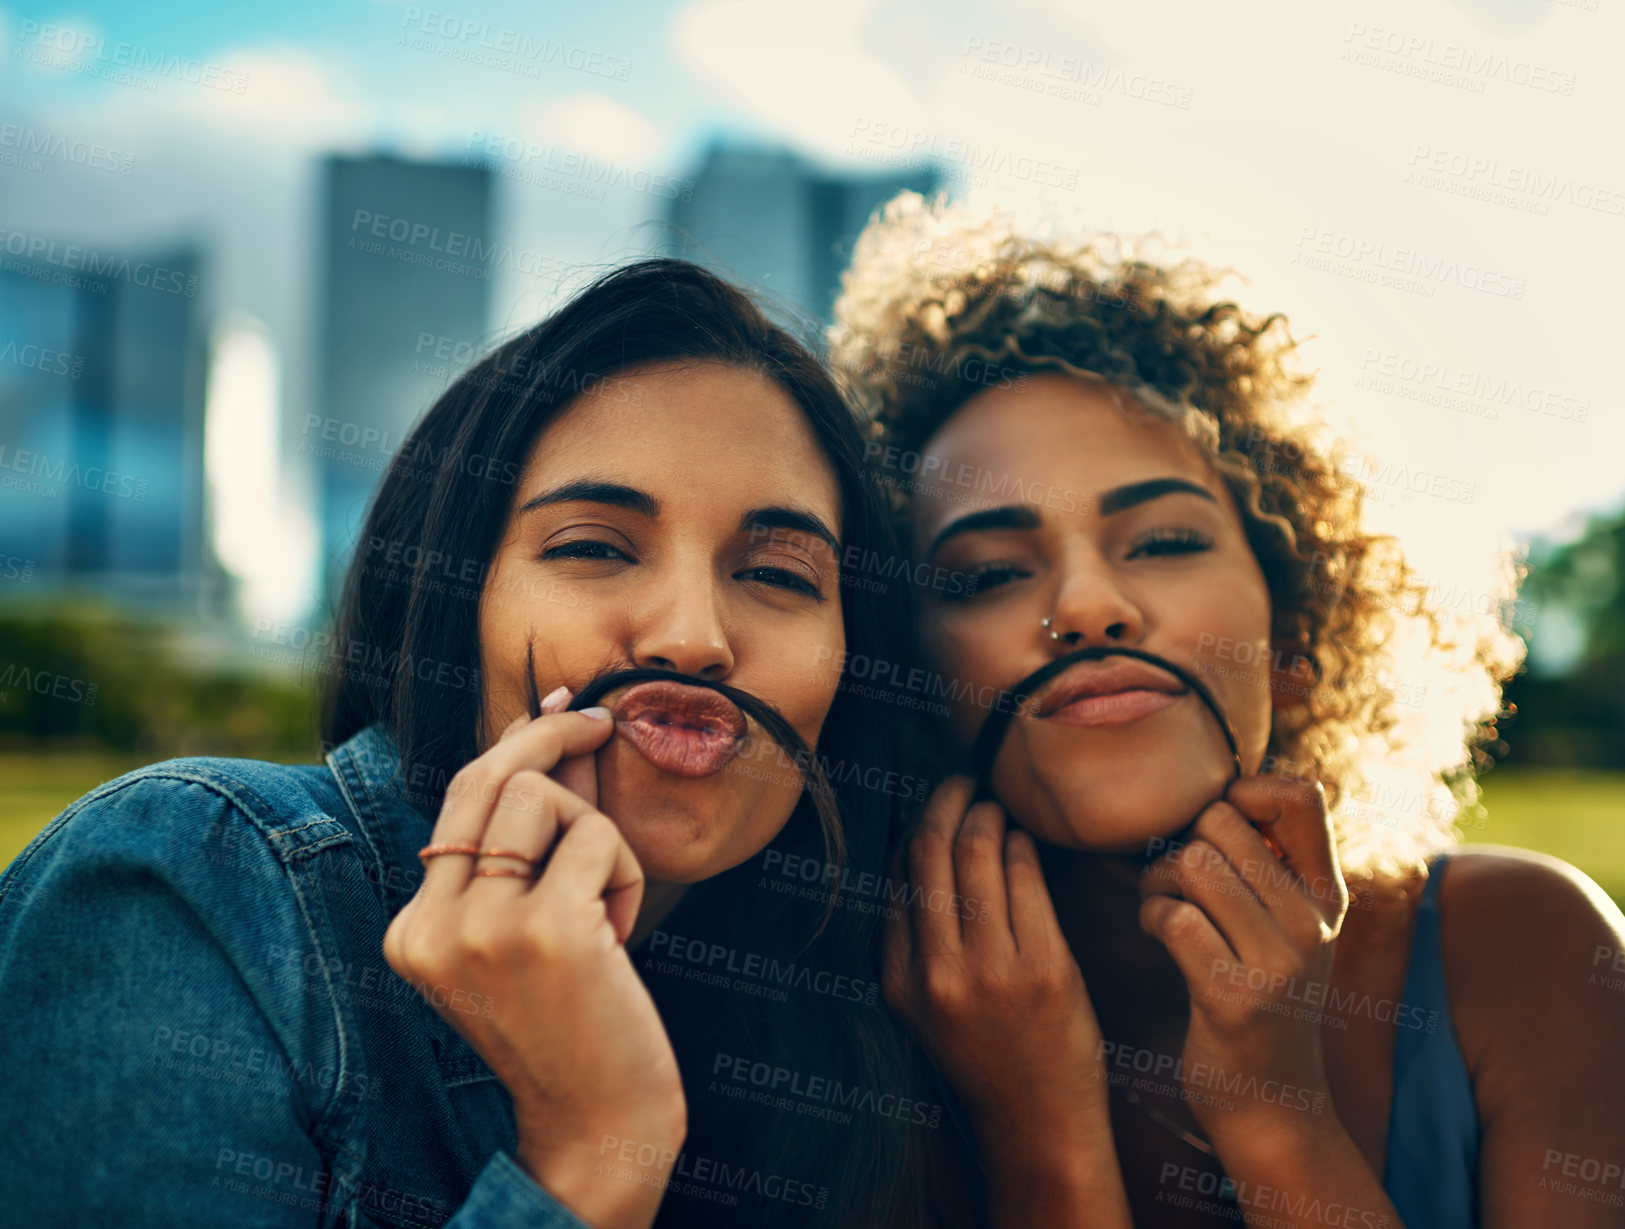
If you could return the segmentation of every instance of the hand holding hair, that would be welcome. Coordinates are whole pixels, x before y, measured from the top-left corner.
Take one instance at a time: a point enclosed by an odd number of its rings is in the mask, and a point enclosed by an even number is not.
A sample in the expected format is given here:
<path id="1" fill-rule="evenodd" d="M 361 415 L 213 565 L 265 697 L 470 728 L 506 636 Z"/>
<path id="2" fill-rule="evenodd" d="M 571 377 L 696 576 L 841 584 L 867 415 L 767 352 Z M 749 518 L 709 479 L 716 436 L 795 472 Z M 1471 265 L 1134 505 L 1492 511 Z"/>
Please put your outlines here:
<path id="1" fill-rule="evenodd" d="M 1301 1007 L 1324 999 L 1331 974 L 1336 940 L 1349 902 L 1320 785 L 1263 775 L 1233 780 L 1223 799 L 1205 807 L 1183 843 L 1151 865 L 1142 880 L 1141 926 L 1164 945 L 1185 976 L 1191 1003 L 1183 1070 L 1222 1072 L 1225 1085 L 1257 1094 L 1192 1098 L 1191 1109 L 1228 1165 L 1241 1148 L 1249 1155 L 1335 1121 L 1322 1054 L 1319 1013 Z"/>
<path id="2" fill-rule="evenodd" d="M 548 774 L 569 759 L 588 761 L 613 731 L 605 709 L 521 717 L 451 780 L 424 859 L 427 870 L 417 893 L 391 922 L 382 944 L 385 957 L 479 1053 L 512 1095 L 518 1130 L 518 1160 L 532 1177 L 595 1229 L 648 1229 L 659 1206 L 661 1190 L 686 1133 L 687 1111 L 675 1055 L 661 1019 L 626 950 L 642 898 L 644 873 L 613 822 Z M 595 1171 L 604 1138 L 633 1141 L 655 1161 L 641 1181 L 625 1181 Z"/>
<path id="3" fill-rule="evenodd" d="M 891 869 L 893 882 L 908 884 L 907 906 L 893 911 L 886 922 L 882 984 L 887 1002 L 914 1030 L 970 1111 L 990 1173 L 1002 1189 L 1019 1193 L 1019 1203 L 1004 1202 L 997 1211 L 1021 1224 L 1130 1225 L 1110 1124 L 1101 1032 L 1077 963 L 1060 928 L 1032 836 L 1006 824 L 1005 811 L 994 801 L 973 801 L 975 782 L 962 774 L 943 781 L 928 800 L 923 817 Z"/>

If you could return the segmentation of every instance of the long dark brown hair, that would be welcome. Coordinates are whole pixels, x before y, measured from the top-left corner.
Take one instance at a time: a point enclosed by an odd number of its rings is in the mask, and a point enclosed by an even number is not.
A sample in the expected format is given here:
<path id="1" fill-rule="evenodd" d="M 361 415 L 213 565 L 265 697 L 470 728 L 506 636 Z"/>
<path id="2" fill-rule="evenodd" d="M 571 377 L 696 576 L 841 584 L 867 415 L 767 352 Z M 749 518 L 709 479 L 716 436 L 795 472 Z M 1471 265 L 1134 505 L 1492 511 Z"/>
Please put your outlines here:
<path id="1" fill-rule="evenodd" d="M 860 427 L 817 357 L 740 291 L 690 262 L 653 258 L 605 274 L 544 321 L 492 351 L 451 384 L 408 437 L 378 489 L 345 584 L 334 633 L 335 650 L 389 666 L 331 675 L 322 738 L 335 744 L 378 722 L 394 737 L 413 803 L 432 819 L 452 775 L 480 752 L 479 601 L 527 457 L 540 432 L 585 391 L 614 397 L 615 378 L 654 365 L 720 363 L 758 372 L 776 382 L 800 408 L 838 479 L 843 505 L 843 561 L 897 558 L 888 511 L 866 468 Z M 794 1223 L 903 1226 L 923 1222 L 919 1175 L 926 1129 L 872 1112 L 858 1112 L 844 1125 L 711 1092 L 718 1056 L 754 1059 L 897 1096 L 920 1097 L 909 1047 L 879 1001 L 861 1003 L 794 988 L 784 1002 L 660 973 L 646 958 L 639 963 L 677 1050 L 690 1103 L 688 1153 L 830 1188 L 821 1211 L 743 1193 L 733 1208 L 668 1192 L 657 1224 Z M 873 782 L 890 781 L 901 712 L 869 699 L 843 677 L 815 753 L 842 771 L 829 774 L 842 830 L 832 846 L 807 792 L 764 855 L 691 888 L 667 925 L 689 936 L 875 984 L 878 911 L 872 901 L 814 902 L 773 889 L 762 870 L 792 856 L 839 863 L 823 880 L 836 892 L 860 873 L 881 874 L 896 798 Z M 898 660 L 900 586 L 851 576 L 843 565 L 842 610 L 848 660 Z M 448 571 L 473 583 L 447 584 Z"/>

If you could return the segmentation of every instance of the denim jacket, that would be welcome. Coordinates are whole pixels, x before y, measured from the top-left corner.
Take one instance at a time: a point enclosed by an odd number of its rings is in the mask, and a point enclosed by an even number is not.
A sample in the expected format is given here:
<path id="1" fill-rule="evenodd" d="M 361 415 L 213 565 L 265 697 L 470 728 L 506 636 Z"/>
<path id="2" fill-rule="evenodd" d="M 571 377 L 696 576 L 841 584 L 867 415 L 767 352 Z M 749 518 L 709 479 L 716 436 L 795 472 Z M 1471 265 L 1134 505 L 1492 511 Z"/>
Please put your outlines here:
<path id="1" fill-rule="evenodd" d="M 0 995 L 10 1042 L 0 1126 L 8 1157 L 0 1169 L 0 1220 L 29 1225 L 435 1226 L 582 1229 L 582 1223 L 517 1166 L 512 1102 L 489 1068 L 430 1004 L 387 966 L 381 948 L 385 928 L 422 878 L 414 852 L 429 840 L 431 825 L 401 793 L 394 743 L 375 725 L 327 755 L 325 766 L 204 758 L 173 759 L 131 773 L 90 792 L 55 819 L 0 876 Z M 489 1012 L 479 996 L 437 987 L 451 1011 Z"/>

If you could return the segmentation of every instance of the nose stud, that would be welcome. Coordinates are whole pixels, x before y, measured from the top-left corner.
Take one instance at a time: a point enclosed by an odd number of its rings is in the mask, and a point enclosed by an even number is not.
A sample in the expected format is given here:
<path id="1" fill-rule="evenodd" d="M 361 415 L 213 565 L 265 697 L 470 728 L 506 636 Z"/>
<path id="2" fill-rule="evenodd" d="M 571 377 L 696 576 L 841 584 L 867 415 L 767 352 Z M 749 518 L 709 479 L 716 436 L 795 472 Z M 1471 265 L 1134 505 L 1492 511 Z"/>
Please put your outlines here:
<path id="1" fill-rule="evenodd" d="M 1041 626 L 1048 634 L 1050 640 L 1059 642 L 1062 638 L 1061 634 L 1052 629 L 1053 617 L 1046 617 L 1041 620 Z"/>

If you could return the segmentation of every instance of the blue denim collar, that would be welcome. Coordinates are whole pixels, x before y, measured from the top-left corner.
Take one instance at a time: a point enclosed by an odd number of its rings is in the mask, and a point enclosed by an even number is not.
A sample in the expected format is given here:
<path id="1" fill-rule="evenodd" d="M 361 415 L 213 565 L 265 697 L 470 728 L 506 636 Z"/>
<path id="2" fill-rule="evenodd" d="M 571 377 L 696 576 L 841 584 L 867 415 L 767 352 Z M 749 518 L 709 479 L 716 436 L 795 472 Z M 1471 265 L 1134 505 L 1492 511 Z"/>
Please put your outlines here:
<path id="1" fill-rule="evenodd" d="M 366 727 L 326 755 L 326 760 L 348 804 L 369 860 L 368 877 L 380 891 L 391 917 L 413 896 L 422 878 L 422 868 L 415 854 L 429 841 L 433 823 L 411 803 L 400 773 L 400 757 L 395 743 L 382 721 Z"/>

